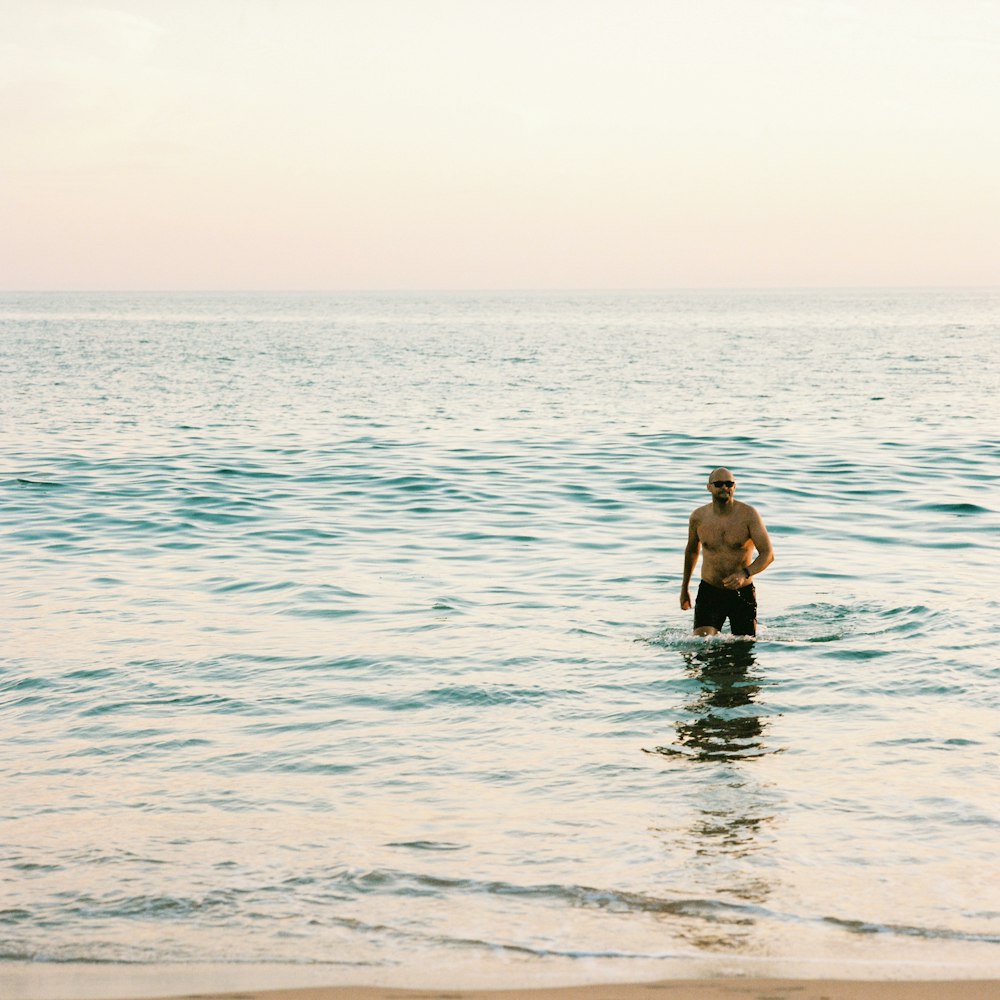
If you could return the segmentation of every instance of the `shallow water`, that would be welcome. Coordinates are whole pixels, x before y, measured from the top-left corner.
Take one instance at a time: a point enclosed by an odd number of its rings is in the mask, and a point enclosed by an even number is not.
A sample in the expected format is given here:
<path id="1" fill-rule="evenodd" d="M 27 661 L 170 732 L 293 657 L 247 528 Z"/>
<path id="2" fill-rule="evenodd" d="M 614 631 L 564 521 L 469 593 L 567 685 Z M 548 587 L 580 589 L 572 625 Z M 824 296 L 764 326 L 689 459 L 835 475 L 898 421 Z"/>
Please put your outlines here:
<path id="1" fill-rule="evenodd" d="M 355 982 L 445 968 L 492 969 L 502 979 L 621 977 L 679 959 L 710 969 L 789 958 L 832 964 L 1000 971 L 997 656 L 998 475 L 997 291 L 792 293 L 380 295 L 3 295 L 0 300 L 4 531 L 0 849 L 0 964 L 21 961 L 327 963 Z M 704 475 L 718 463 L 735 469 L 739 496 L 762 511 L 778 560 L 758 581 L 762 628 L 757 643 L 693 640 L 677 599 L 688 512 L 706 499 Z"/>

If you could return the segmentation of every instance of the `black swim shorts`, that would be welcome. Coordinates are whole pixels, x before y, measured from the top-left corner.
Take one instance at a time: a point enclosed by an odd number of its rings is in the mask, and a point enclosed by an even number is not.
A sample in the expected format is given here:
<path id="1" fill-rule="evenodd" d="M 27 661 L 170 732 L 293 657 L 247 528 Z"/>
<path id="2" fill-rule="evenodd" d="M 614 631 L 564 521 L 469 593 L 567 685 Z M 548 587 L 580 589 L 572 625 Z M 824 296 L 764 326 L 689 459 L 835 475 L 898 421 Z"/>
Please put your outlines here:
<path id="1" fill-rule="evenodd" d="M 694 612 L 694 629 L 709 625 L 720 631 L 728 617 L 733 635 L 755 636 L 757 606 L 755 589 L 752 583 L 738 590 L 733 590 L 717 587 L 702 580 L 699 585 Z"/>

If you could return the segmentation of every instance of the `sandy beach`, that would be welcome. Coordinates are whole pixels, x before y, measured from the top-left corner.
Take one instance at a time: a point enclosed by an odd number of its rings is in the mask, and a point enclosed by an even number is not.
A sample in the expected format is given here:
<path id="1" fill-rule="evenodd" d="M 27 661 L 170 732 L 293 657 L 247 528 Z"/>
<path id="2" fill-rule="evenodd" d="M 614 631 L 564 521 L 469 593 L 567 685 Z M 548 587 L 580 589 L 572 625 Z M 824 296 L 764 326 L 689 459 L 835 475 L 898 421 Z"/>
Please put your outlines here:
<path id="1" fill-rule="evenodd" d="M 104 975 L 42 980 L 3 980 L 4 1000 L 193 1000 L 652 1000 L 659 997 L 674 1000 L 1000 1000 L 1000 979 L 879 980 L 819 978 L 722 977 L 687 979 L 670 979 L 651 982 L 528 987 L 497 989 L 410 989 L 393 986 L 315 986 L 284 988 L 218 988 L 218 979 L 204 990 L 166 974 L 157 981 L 136 981 L 104 970 Z"/>
<path id="2" fill-rule="evenodd" d="M 407 990 L 395 988 L 345 987 L 316 988 L 206 995 L 198 995 L 198 1000 L 356 1000 L 648 1000 L 657 996 L 674 1000 L 992 1000 L 1000 997 L 1000 980 L 931 981 L 862 981 L 763 979 L 712 979 L 708 980 L 680 980 L 651 983 L 579 986 L 535 989 L 478 990 Z"/>

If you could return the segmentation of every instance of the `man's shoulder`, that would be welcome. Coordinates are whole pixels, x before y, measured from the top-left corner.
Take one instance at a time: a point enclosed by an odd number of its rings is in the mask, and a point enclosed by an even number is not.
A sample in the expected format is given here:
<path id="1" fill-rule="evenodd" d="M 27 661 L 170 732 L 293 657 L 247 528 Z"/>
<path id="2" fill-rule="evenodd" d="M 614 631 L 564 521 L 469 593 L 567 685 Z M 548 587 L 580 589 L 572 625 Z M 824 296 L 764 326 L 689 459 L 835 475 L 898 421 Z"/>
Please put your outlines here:
<path id="1" fill-rule="evenodd" d="M 761 517 L 757 509 L 748 503 L 733 500 L 739 513 L 749 521 L 762 521 Z"/>
<path id="2" fill-rule="evenodd" d="M 710 502 L 697 508 L 691 513 L 690 518 L 693 521 L 702 519 L 707 514 L 711 514 L 714 505 Z"/>

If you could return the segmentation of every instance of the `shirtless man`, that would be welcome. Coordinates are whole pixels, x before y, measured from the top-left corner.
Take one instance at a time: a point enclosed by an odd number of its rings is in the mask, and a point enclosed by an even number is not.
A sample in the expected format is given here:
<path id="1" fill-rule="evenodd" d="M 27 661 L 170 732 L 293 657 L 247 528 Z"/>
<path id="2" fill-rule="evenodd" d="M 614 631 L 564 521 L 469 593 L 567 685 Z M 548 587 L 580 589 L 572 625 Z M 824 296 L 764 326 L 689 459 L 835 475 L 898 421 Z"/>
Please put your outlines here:
<path id="1" fill-rule="evenodd" d="M 710 474 L 707 488 L 712 496 L 712 502 L 695 510 L 690 517 L 688 538 L 684 558 L 684 571 L 680 599 L 681 610 L 691 610 L 689 587 L 694 567 L 703 548 L 702 577 L 695 604 L 694 634 L 698 636 L 717 635 L 728 617 L 733 635 L 752 636 L 756 634 L 756 594 L 751 579 L 773 562 L 773 549 L 766 529 L 758 512 L 749 505 L 734 499 L 735 478 L 727 468 L 717 468 Z"/>

